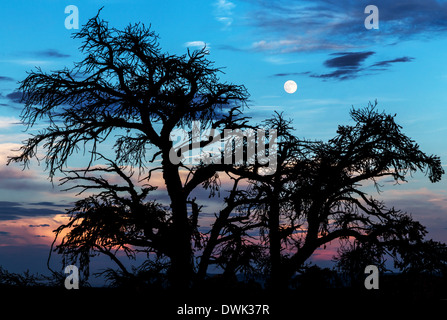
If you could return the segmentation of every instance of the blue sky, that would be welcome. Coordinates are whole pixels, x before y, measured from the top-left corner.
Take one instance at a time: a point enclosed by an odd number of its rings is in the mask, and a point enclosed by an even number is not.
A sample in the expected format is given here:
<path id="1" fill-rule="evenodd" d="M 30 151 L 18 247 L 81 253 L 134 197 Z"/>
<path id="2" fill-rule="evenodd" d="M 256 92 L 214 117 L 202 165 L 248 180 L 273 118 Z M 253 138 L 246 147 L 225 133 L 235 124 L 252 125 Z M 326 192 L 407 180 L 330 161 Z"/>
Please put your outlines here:
<path id="1" fill-rule="evenodd" d="M 403 126 L 403 131 L 419 143 L 423 151 L 441 156 L 443 164 L 447 164 L 447 13 L 447 1 L 385 0 L 364 1 L 360 0 L 338 1 L 329 0 L 303 1 L 220 0 L 204 1 L 147 1 L 129 0 L 97 1 L 17 0 L 0 4 L 0 133 L 0 265 L 16 271 L 30 270 L 43 271 L 48 245 L 52 239 L 51 231 L 63 221 L 63 211 L 73 200 L 73 193 L 61 193 L 57 185 L 53 187 L 46 177 L 44 166 L 34 163 L 29 170 L 23 171 L 17 166 L 6 167 L 6 158 L 27 136 L 19 122 L 21 106 L 18 102 L 17 82 L 26 78 L 26 72 L 38 66 L 47 71 L 60 69 L 82 59 L 78 49 L 80 42 L 70 37 L 76 30 L 65 29 L 65 6 L 72 4 L 78 6 L 80 26 L 104 6 L 100 16 L 117 28 L 141 21 L 159 34 L 162 49 L 175 55 L 206 45 L 216 66 L 224 68 L 223 80 L 245 85 L 251 95 L 248 113 L 257 122 L 280 110 L 294 120 L 297 136 L 325 140 L 334 136 L 338 124 L 349 123 L 349 111 L 352 106 L 360 107 L 377 98 L 379 109 L 397 115 L 397 122 Z M 410 212 L 428 228 L 430 237 L 447 242 L 447 186 L 445 181 L 433 185 L 421 174 L 417 174 L 408 184 L 397 186 L 384 182 L 384 193 L 379 196 L 389 204 Z M 366 30 L 364 8 L 370 4 L 376 5 L 379 10 L 379 30 Z M 285 80 L 295 80 L 299 89 L 292 95 L 283 90 Z"/>

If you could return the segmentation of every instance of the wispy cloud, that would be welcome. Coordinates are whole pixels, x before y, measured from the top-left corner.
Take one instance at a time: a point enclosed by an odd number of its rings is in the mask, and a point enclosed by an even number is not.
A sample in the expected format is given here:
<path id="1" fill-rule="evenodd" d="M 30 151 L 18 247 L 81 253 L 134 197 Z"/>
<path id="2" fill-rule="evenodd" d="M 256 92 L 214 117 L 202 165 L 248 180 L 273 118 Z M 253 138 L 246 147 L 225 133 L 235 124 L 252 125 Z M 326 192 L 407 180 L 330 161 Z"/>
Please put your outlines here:
<path id="1" fill-rule="evenodd" d="M 209 51 L 210 47 L 210 44 L 203 41 L 191 41 L 184 43 L 185 48 L 186 47 L 195 48 L 201 49 L 206 47 Z"/>
<path id="2" fill-rule="evenodd" d="M 29 203 L 29 205 L 36 206 L 40 206 L 55 207 L 59 207 L 66 208 L 67 206 L 67 204 L 63 204 L 47 201 L 42 201 L 40 202 L 35 202 Z"/>
<path id="3" fill-rule="evenodd" d="M 220 12 L 221 13 L 231 14 L 232 10 L 235 6 L 235 4 L 227 0 L 217 0 L 215 4 L 215 5 Z"/>
<path id="4" fill-rule="evenodd" d="M 336 70 L 329 73 L 316 75 L 316 74 L 309 75 L 312 77 L 327 79 L 332 78 L 343 80 L 351 79 L 357 77 L 359 73 L 365 70 L 362 66 L 363 62 L 369 57 L 376 53 L 371 51 L 367 51 L 365 52 L 343 52 L 331 54 L 331 56 L 337 56 L 334 58 L 330 58 L 324 62 L 324 66 Z"/>
<path id="5" fill-rule="evenodd" d="M 368 50 L 367 52 L 352 52 L 334 53 L 333 55 L 338 57 L 329 59 L 324 62 L 324 66 L 335 70 L 329 73 L 323 74 L 311 74 L 310 76 L 315 78 L 345 80 L 353 79 L 363 75 L 370 74 L 375 72 L 388 70 L 393 65 L 391 64 L 406 62 L 410 62 L 415 58 L 409 57 L 402 57 L 390 60 L 385 60 L 376 62 L 371 65 L 365 66 L 364 61 L 376 53 Z"/>
<path id="6" fill-rule="evenodd" d="M 377 0 L 373 3 L 380 9 L 380 30 L 366 30 L 364 26 L 365 14 L 364 9 L 368 3 L 355 0 L 340 1 L 328 0 L 280 0 L 274 1 L 260 0 L 256 1 L 250 0 L 257 8 L 249 13 L 246 21 L 261 30 L 262 38 L 253 44 L 259 50 L 287 53 L 301 51 L 342 50 L 358 48 L 377 43 L 381 45 L 393 44 L 400 41 L 418 38 L 426 39 L 438 34 L 447 32 L 447 1 L 428 0 L 423 1 L 417 0 Z"/>
<path id="7" fill-rule="evenodd" d="M 410 62 L 415 59 L 411 57 L 400 57 L 402 58 L 398 58 L 390 60 L 386 60 L 378 62 L 372 65 L 372 67 L 382 67 L 386 68 L 391 66 L 392 64 L 402 62 Z"/>
<path id="8" fill-rule="evenodd" d="M 268 40 L 264 39 L 259 41 L 252 42 L 252 49 L 255 51 L 267 51 L 274 54 L 283 54 L 300 52 L 313 51 L 340 50 L 348 50 L 355 47 L 355 46 L 344 43 L 329 42 L 320 42 L 310 39 L 302 37 L 291 39 L 276 39 Z"/>
<path id="9" fill-rule="evenodd" d="M 190 47 L 190 46 L 197 47 L 202 47 L 206 46 L 206 43 L 203 41 L 189 41 L 191 42 L 187 42 L 186 41 L 185 46 Z"/>
<path id="10" fill-rule="evenodd" d="M 215 9 L 216 20 L 220 22 L 224 25 L 224 28 L 227 28 L 231 26 L 234 20 L 233 17 L 233 9 L 235 8 L 235 4 L 233 2 L 226 0 L 218 0 L 214 3 Z"/>
<path id="11" fill-rule="evenodd" d="M 13 78 L 5 76 L 0 76 L 0 82 L 7 81 L 15 81 Z"/>
<path id="12" fill-rule="evenodd" d="M 5 129 L 21 124 L 20 120 L 14 117 L 10 117 L 0 116 L 0 129 Z"/>
<path id="13" fill-rule="evenodd" d="M 309 75 L 312 73 L 309 71 L 305 71 L 307 72 L 286 72 L 274 74 L 273 77 L 283 77 L 298 76 Z"/>
<path id="14" fill-rule="evenodd" d="M 34 217 L 51 216 L 61 214 L 64 212 L 58 210 L 42 208 L 26 208 L 22 203 L 7 201 L 0 201 L 0 220 L 16 220 L 22 217 Z"/>
<path id="15" fill-rule="evenodd" d="M 32 51 L 22 52 L 17 52 L 13 58 L 9 59 L 0 60 L 0 63 L 16 64 L 20 65 L 31 66 L 37 66 L 48 65 L 54 63 L 56 59 L 68 58 L 72 56 L 55 49 L 47 49 L 45 50 Z M 14 79 L 7 77 L 0 77 L 0 81 L 14 81 Z"/>
<path id="16" fill-rule="evenodd" d="M 355 69 L 359 67 L 364 60 L 376 53 L 371 51 L 365 52 L 343 52 L 330 54 L 337 57 L 325 60 L 324 65 L 327 67 L 334 68 L 338 68 Z"/>
<path id="17" fill-rule="evenodd" d="M 32 224 L 28 225 L 28 227 L 33 228 L 45 227 L 49 227 L 50 225 L 46 223 L 44 224 Z"/>
<path id="18" fill-rule="evenodd" d="M 10 220 L 1 219 L 1 215 L 0 218 L 1 225 L 0 240 L 0 248 L 7 246 L 9 247 L 14 246 L 28 247 L 35 245 L 44 245 L 46 249 L 51 243 L 52 239 L 54 239 L 54 235 L 52 231 L 62 224 L 67 222 L 68 218 L 66 214 L 57 214 L 55 215 L 35 215 L 21 216 L 16 219 Z M 16 203 L 19 208 L 22 206 L 18 203 Z"/>
<path id="19" fill-rule="evenodd" d="M 46 49 L 48 50 L 37 51 L 33 52 L 34 55 L 40 57 L 59 58 L 67 58 L 71 56 L 68 54 L 61 53 L 60 51 L 53 49 Z"/>
<path id="20" fill-rule="evenodd" d="M 20 103 L 23 95 L 23 93 L 19 91 L 15 91 L 4 96 L 12 102 L 16 103 Z"/>
<path id="21" fill-rule="evenodd" d="M 39 177 L 36 173 L 30 170 L 24 171 L 19 168 L 15 167 L 8 167 L 4 166 L 7 160 L 0 162 L 0 182 L 0 187 L 1 193 L 11 192 L 13 190 L 21 192 L 29 192 L 34 193 L 51 189 L 51 185 L 49 186 L 47 182 L 43 177 Z"/>
<path id="22" fill-rule="evenodd" d="M 52 62 L 47 60 L 29 59 L 25 58 L 23 59 L 14 59 L 0 60 L 0 63 L 6 63 L 10 64 L 11 63 L 20 65 L 33 66 L 37 66 L 46 65 L 51 63 Z"/>
<path id="23" fill-rule="evenodd" d="M 21 111 L 23 106 L 20 106 L 21 101 L 22 97 L 22 93 L 17 91 L 15 91 L 8 94 L 4 95 L 0 93 L 0 98 L 6 101 L 4 102 L 6 103 L 0 103 L 0 106 L 5 107 L 19 111 Z"/>
<path id="24" fill-rule="evenodd" d="M 325 80 L 333 79 L 336 80 L 347 80 L 374 73 L 381 71 L 385 71 L 392 67 L 393 64 L 398 63 L 411 62 L 414 58 L 406 56 L 388 60 L 383 60 L 367 65 L 364 63 L 370 58 L 377 53 L 373 51 L 364 51 L 360 52 L 341 52 L 329 54 L 330 58 L 323 62 L 323 66 L 329 69 L 334 70 L 327 73 L 317 73 L 309 71 L 301 72 L 290 72 L 273 74 L 274 77 L 293 76 L 299 76 L 304 75 L 315 78 L 319 78 Z"/>
<path id="25" fill-rule="evenodd" d="M 30 192 L 34 194 L 51 190 L 51 184 L 49 185 L 47 180 L 44 177 L 40 176 L 36 170 L 22 170 L 22 168 L 16 165 L 12 164 L 9 166 L 5 166 L 9 157 L 18 154 L 18 150 L 21 145 L 20 143 L 0 143 L 0 194 L 6 194 L 12 192 L 18 195 L 16 191 L 23 192 L 23 193 Z"/>

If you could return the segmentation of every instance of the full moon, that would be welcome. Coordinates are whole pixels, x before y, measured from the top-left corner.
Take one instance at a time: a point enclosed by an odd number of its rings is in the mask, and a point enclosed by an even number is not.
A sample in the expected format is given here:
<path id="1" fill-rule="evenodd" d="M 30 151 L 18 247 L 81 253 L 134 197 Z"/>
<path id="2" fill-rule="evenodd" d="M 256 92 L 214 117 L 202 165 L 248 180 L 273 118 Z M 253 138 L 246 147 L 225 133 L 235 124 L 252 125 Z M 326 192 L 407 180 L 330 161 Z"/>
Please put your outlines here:
<path id="1" fill-rule="evenodd" d="M 284 83 L 284 89 L 287 93 L 291 94 L 297 91 L 297 86 L 296 82 L 292 80 L 289 80 Z"/>

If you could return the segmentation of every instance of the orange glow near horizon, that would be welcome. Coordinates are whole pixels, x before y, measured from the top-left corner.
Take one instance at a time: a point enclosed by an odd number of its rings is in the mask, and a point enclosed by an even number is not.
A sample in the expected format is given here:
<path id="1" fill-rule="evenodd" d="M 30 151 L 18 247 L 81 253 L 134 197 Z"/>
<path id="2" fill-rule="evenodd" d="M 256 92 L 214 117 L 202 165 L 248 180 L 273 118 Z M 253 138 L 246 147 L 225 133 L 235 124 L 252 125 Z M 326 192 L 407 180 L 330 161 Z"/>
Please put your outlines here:
<path id="1" fill-rule="evenodd" d="M 15 246 L 38 245 L 43 245 L 50 246 L 54 239 L 55 235 L 53 231 L 62 224 L 67 223 L 69 218 L 65 215 L 62 214 L 51 217 L 30 217 L 13 220 L 2 221 L 0 225 L 1 227 L 1 232 L 7 230 L 8 234 L 0 238 L 0 246 Z"/>

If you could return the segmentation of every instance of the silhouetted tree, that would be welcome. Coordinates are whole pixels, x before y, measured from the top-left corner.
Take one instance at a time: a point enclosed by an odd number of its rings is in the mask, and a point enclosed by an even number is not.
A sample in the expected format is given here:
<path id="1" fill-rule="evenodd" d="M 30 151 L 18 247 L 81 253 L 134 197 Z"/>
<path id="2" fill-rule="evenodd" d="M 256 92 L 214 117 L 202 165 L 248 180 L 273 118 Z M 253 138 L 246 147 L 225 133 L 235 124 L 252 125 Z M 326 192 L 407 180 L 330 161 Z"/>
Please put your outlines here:
<path id="1" fill-rule="evenodd" d="M 193 280 L 204 280 L 210 264 L 215 264 L 224 269 L 224 276 L 233 277 L 237 271 L 250 270 L 262 264 L 269 273 L 273 285 L 281 288 L 318 248 L 336 239 L 354 239 L 358 242 L 397 248 L 403 243 L 413 244 L 424 235 L 425 229 L 405 213 L 387 207 L 361 190 L 361 184 L 372 183 L 379 189 L 378 178 L 391 177 L 397 182 L 406 181 L 407 175 L 419 170 L 427 172 L 431 182 L 438 182 L 444 172 L 439 157 L 426 155 L 413 140 L 403 134 L 391 115 L 378 112 L 375 106 L 350 111 L 355 125 L 339 126 L 335 137 L 327 142 L 302 140 L 295 137 L 290 123 L 279 113 L 262 124 L 277 129 L 277 170 L 267 177 L 262 170 L 267 164 L 248 160 L 248 142 L 243 140 L 225 146 L 222 156 L 235 156 L 235 150 L 244 149 L 244 157 L 241 163 L 203 161 L 197 165 L 187 166 L 181 150 L 175 151 L 172 133 L 178 129 L 189 131 L 183 144 L 197 150 L 210 145 L 221 136 L 196 139 L 193 128 L 199 120 L 199 130 L 254 129 L 242 112 L 248 98 L 245 87 L 221 82 L 218 77 L 220 70 L 205 58 L 208 52 L 206 48 L 179 56 L 161 52 L 156 34 L 142 24 L 130 25 L 123 30 L 111 28 L 97 14 L 73 38 L 83 40 L 80 50 L 86 57 L 73 68 L 47 73 L 40 69 L 30 72 L 20 86 L 25 104 L 22 120 L 30 128 L 46 120 L 47 127 L 30 137 L 20 149 L 21 153 L 8 161 L 26 164 L 38 155 L 38 146 L 46 150 L 43 157 L 51 178 L 58 172 L 65 174 L 62 184 L 75 183 L 69 188 L 95 192 L 76 202 L 70 212 L 70 221 L 56 230 L 56 239 L 63 237 L 54 249 L 71 261 L 79 261 L 86 275 L 91 255 L 99 253 L 109 256 L 119 267 L 121 276 L 130 277 L 130 273 L 117 257 L 117 250 L 121 250 L 131 258 L 138 252 L 155 255 L 161 261 L 168 260 L 168 275 L 172 284 L 178 288 L 188 288 Z M 220 189 L 220 174 L 225 174 L 233 183 L 208 233 L 203 235 L 198 228 L 202 208 L 192 194 L 195 189 L 201 186 L 209 190 L 211 197 Z M 169 209 L 146 198 L 154 190 L 153 171 L 161 170 L 164 184 L 170 200 Z M 81 148 L 90 153 L 89 164 L 81 169 L 70 169 L 70 157 Z M 114 140 L 115 159 L 107 159 L 98 148 L 104 144 L 109 145 Z M 116 184 L 103 177 L 104 172 L 121 178 L 121 184 Z M 133 181 L 135 171 L 142 186 Z M 180 161 L 172 161 L 175 155 Z"/>
<path id="2" fill-rule="evenodd" d="M 447 274 L 447 244 L 436 241 L 429 239 L 431 240 L 420 241 L 409 243 L 403 243 L 396 247 L 390 249 L 391 253 L 395 258 L 395 267 L 399 268 L 402 272 L 407 273 L 419 274 L 421 273 L 442 275 L 445 277 Z"/>
<path id="3" fill-rule="evenodd" d="M 259 223 L 261 237 L 267 251 L 263 258 L 267 260 L 262 263 L 270 276 L 269 286 L 278 289 L 285 287 L 288 279 L 282 267 L 283 259 L 283 251 L 287 249 L 288 237 L 298 230 L 300 226 L 296 224 L 297 218 L 294 209 L 294 196 L 293 189 L 296 177 L 295 172 L 295 165 L 305 157 L 302 153 L 307 151 L 302 147 L 309 143 L 308 141 L 300 140 L 295 137 L 293 133 L 292 121 L 285 119 L 283 114 L 275 113 L 274 117 L 264 120 L 263 126 L 275 128 L 277 133 L 276 143 L 277 147 L 276 171 L 269 176 L 255 175 L 250 175 L 250 187 L 244 192 L 245 204 L 245 210 L 253 215 Z"/>
<path id="4" fill-rule="evenodd" d="M 270 251 L 270 274 L 275 286 L 284 286 L 293 274 L 300 269 L 317 248 L 337 239 L 354 239 L 359 242 L 380 248 L 387 246 L 390 250 L 421 241 L 425 234 L 425 228 L 407 214 L 393 208 L 387 208 L 385 204 L 373 198 L 362 189 L 362 185 L 372 182 L 378 191 L 380 187 L 378 180 L 387 177 L 393 178 L 397 183 L 405 181 L 408 175 L 418 170 L 426 171 L 431 182 L 438 182 L 444 172 L 439 157 L 425 155 L 415 142 L 401 132 L 401 127 L 395 123 L 394 116 L 378 112 L 375 104 L 362 109 L 353 109 L 350 113 L 355 125 L 339 126 L 337 136 L 327 142 L 298 140 L 290 134 L 290 121 L 285 121 L 279 114 L 274 121 L 282 134 L 278 134 L 278 170 L 269 180 L 253 180 L 253 206 L 258 209 L 259 217 L 264 223 L 264 228 Z M 288 138 L 281 141 L 281 135 Z"/>
<path id="5" fill-rule="evenodd" d="M 91 151 L 90 164 L 83 170 L 88 173 L 97 155 L 96 150 L 100 144 L 115 137 L 114 149 L 116 156 L 115 163 L 145 170 L 159 158 L 167 192 L 171 200 L 169 223 L 171 240 L 167 245 L 171 264 L 170 271 L 173 283 L 181 288 L 189 286 L 193 271 L 193 252 L 191 241 L 193 231 L 189 196 L 194 189 L 210 179 L 227 165 L 209 165 L 190 171 L 191 179 L 183 183 L 180 172 L 185 169 L 183 164 L 170 162 L 170 152 L 173 146 L 170 135 L 175 128 L 187 128 L 195 120 L 201 120 L 201 127 L 228 129 L 241 128 L 245 123 L 238 110 L 244 106 L 248 95 L 244 87 L 220 82 L 217 76 L 219 72 L 205 56 L 208 52 L 206 48 L 179 56 L 162 53 L 158 44 L 158 36 L 142 24 L 130 25 L 123 30 L 110 28 L 107 22 L 100 19 L 98 12 L 73 38 L 83 40 L 80 50 L 87 57 L 72 68 L 45 74 L 41 69 L 30 72 L 20 86 L 25 104 L 22 120 L 29 128 L 42 121 L 48 121 L 49 125 L 26 141 L 21 149 L 21 153 L 9 161 L 28 163 L 37 153 L 38 146 L 43 146 L 45 153 L 44 157 L 51 179 L 57 171 L 63 172 L 74 152 L 81 148 Z M 109 208 L 116 205 L 108 202 L 94 204 L 94 198 L 88 206 L 97 206 L 96 211 Z M 113 217 L 126 216 L 122 209 L 116 209 Z M 118 226 L 109 226 L 107 232 L 120 232 Z M 201 141 L 197 147 L 205 147 L 211 141 Z M 77 203 L 78 210 L 88 203 Z M 118 243 L 108 243 L 109 248 Z M 65 244 L 75 243 L 67 239 Z M 104 219 L 106 215 L 100 215 L 99 219 Z"/>
<path id="6" fill-rule="evenodd" d="M 385 259 L 386 250 L 384 246 L 379 246 L 377 242 L 364 242 L 354 241 L 353 243 L 349 242 L 338 249 L 338 255 L 334 257 L 333 261 L 336 262 L 336 268 L 337 270 L 351 286 L 363 286 L 363 282 L 365 275 L 365 268 L 369 265 L 374 265 L 378 267 L 380 272 L 388 271 L 385 266 L 386 258 Z"/>
<path id="7" fill-rule="evenodd" d="M 367 108 L 350 111 L 355 125 L 339 126 L 336 137 L 325 143 L 312 143 L 306 148 L 312 152 L 309 160 L 296 164 L 297 175 L 296 198 L 301 199 L 301 205 L 297 207 L 307 226 L 305 236 L 300 238 L 297 250 L 288 261 L 291 271 L 305 261 L 315 249 L 335 239 L 351 237 L 364 242 L 376 242 L 410 241 L 420 238 L 425 229 L 418 223 L 412 220 L 410 216 L 392 208 L 388 208 L 381 202 L 361 191 L 361 185 L 371 181 L 379 190 L 378 178 L 391 177 L 397 182 L 406 181 L 407 175 L 418 170 L 425 171 L 431 182 L 438 182 L 444 172 L 439 157 L 423 153 L 415 142 L 401 132 L 401 127 L 395 123 L 394 116 L 377 112 L 377 107 L 371 105 Z"/>
<path id="8" fill-rule="evenodd" d="M 55 230 L 56 236 L 53 242 L 55 244 L 60 234 L 64 234 L 61 242 L 56 245 L 56 251 L 72 264 L 78 261 L 87 277 L 89 273 L 90 258 L 96 254 L 104 254 L 111 258 L 117 265 L 124 276 L 130 277 L 131 274 L 117 256 L 119 249 L 126 254 L 128 258 L 135 258 L 137 253 L 145 253 L 148 257 L 153 253 L 159 261 L 171 255 L 172 214 L 159 203 L 146 199 L 149 193 L 157 188 L 149 185 L 145 185 L 141 187 L 136 186 L 132 180 L 133 172 L 126 172 L 127 168 L 118 166 L 115 162 L 101 155 L 96 156 L 109 164 L 105 166 L 97 166 L 88 169 L 88 174 L 82 169 L 66 170 L 67 177 L 62 178 L 62 185 L 73 183 L 66 190 L 80 189 L 78 195 L 91 190 L 101 191 L 77 201 L 73 207 L 68 212 L 70 220 Z M 123 183 L 112 183 L 101 174 L 116 175 Z"/>
<path id="9" fill-rule="evenodd" d="M 341 248 L 338 255 L 335 259 L 337 269 L 348 277 L 352 282 L 361 282 L 364 278 L 364 270 L 367 265 L 377 265 L 382 272 L 387 270 L 385 263 L 388 259 L 394 260 L 394 267 L 404 274 L 415 275 L 425 274 L 432 275 L 440 275 L 445 276 L 447 271 L 447 248 L 446 244 L 431 240 L 424 240 L 423 238 L 426 233 L 425 228 L 421 228 L 421 232 L 416 233 L 411 239 L 402 239 L 391 241 L 387 241 L 361 242 L 357 240 L 350 244 Z"/>

